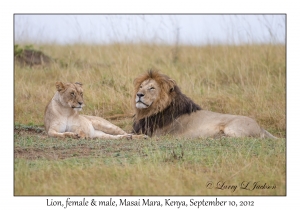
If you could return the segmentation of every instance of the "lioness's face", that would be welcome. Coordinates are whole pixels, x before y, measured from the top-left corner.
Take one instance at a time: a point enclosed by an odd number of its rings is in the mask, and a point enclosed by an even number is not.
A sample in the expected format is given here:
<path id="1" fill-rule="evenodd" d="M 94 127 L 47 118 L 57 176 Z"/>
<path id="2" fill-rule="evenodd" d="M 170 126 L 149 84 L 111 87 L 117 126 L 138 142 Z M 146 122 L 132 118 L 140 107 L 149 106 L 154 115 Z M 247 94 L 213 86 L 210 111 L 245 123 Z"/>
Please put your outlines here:
<path id="1" fill-rule="evenodd" d="M 83 106 L 84 106 L 83 93 L 82 84 L 80 83 L 67 83 L 57 82 L 56 85 L 58 91 L 60 96 L 60 101 L 64 106 L 68 106 L 73 109 L 79 111 L 81 111 Z"/>
<path id="2" fill-rule="evenodd" d="M 136 108 L 141 109 L 145 109 L 149 107 L 159 98 L 160 88 L 158 84 L 155 80 L 151 79 L 147 80 L 144 80 L 146 81 L 142 82 L 136 95 L 135 101 L 136 103 Z"/>

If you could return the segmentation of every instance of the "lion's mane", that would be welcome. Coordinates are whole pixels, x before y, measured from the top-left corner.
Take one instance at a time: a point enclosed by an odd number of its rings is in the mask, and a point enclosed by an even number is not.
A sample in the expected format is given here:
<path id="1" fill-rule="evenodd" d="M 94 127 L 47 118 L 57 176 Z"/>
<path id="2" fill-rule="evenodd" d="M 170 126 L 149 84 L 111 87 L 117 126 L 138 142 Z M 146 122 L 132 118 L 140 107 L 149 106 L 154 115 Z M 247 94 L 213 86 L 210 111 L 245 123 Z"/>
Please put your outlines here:
<path id="1" fill-rule="evenodd" d="M 142 82 L 146 80 L 151 79 L 155 80 L 159 85 L 161 89 L 160 95 L 158 99 L 151 106 L 151 107 L 145 110 L 135 108 L 135 117 L 133 127 L 133 133 L 142 133 L 147 135 L 152 136 L 154 129 L 161 128 L 167 126 L 180 116 L 201 110 L 200 106 L 195 103 L 189 98 L 181 92 L 179 87 L 176 85 L 175 81 L 171 79 L 167 76 L 156 71 L 151 69 L 145 74 L 135 79 L 134 84 L 135 90 L 135 94 L 137 93 Z"/>

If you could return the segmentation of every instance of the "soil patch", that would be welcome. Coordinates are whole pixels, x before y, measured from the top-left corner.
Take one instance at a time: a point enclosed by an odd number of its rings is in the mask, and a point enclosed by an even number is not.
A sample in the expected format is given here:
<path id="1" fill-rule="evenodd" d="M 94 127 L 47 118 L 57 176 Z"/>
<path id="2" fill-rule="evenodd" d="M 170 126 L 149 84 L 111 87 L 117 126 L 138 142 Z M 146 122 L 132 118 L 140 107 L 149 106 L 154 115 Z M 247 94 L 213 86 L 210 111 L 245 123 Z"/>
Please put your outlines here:
<path id="1" fill-rule="evenodd" d="M 86 157 L 95 154 L 96 150 L 97 149 L 92 149 L 85 146 L 80 147 L 67 149 L 62 148 L 56 149 L 58 148 L 46 148 L 42 149 L 36 148 L 22 148 L 18 147 L 14 149 L 14 157 L 17 158 L 22 158 L 31 160 L 38 159 L 56 160 L 74 157 Z"/>

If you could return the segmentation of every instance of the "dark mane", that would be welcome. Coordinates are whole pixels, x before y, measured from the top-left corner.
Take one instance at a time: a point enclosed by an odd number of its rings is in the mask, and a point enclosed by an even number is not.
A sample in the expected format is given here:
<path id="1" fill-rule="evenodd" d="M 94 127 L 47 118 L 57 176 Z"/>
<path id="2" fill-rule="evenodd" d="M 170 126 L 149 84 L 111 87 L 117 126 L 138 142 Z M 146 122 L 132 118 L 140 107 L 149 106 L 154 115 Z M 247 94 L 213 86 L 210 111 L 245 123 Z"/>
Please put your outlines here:
<path id="1" fill-rule="evenodd" d="M 172 101 L 170 105 L 165 109 L 163 111 L 148 117 L 140 119 L 141 120 L 135 120 L 134 124 L 133 125 L 133 132 L 136 133 L 142 133 L 151 136 L 156 129 L 164 127 L 168 125 L 176 119 L 181 116 L 185 114 L 190 114 L 199 110 L 201 110 L 200 106 L 196 104 L 189 98 L 186 95 L 182 94 L 178 86 L 176 84 L 174 87 L 175 96 Z"/>

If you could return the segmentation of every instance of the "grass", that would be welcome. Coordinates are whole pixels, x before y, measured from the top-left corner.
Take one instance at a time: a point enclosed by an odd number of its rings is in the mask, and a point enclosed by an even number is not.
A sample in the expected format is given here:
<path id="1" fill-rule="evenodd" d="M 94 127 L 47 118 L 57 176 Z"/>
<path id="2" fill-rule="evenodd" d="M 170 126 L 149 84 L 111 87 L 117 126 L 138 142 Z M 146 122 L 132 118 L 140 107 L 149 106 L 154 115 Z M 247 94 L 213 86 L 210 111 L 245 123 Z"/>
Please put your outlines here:
<path id="1" fill-rule="evenodd" d="M 43 52 L 55 60 L 51 65 L 26 67 L 15 64 L 14 117 L 15 122 L 14 145 L 15 164 L 14 173 L 14 195 L 286 195 L 285 139 L 286 135 L 286 68 L 285 45 L 204 46 L 200 47 L 186 46 L 179 46 L 174 60 L 174 47 L 170 46 L 141 44 L 137 45 L 114 44 L 101 46 L 79 45 L 60 46 L 56 45 L 34 45 L 33 48 Z M 225 113 L 246 115 L 256 119 L 263 128 L 280 138 L 276 140 L 263 140 L 251 138 L 239 139 L 232 138 L 220 139 L 194 139 L 190 140 L 165 137 L 146 140 L 120 140 L 116 141 L 100 140 L 78 140 L 72 139 L 62 140 L 47 137 L 43 129 L 43 115 L 45 107 L 54 94 L 56 81 L 72 82 L 79 81 L 83 83 L 86 105 L 82 113 L 107 118 L 118 114 L 133 115 L 132 101 L 133 79 L 151 67 L 155 67 L 175 80 L 183 92 L 191 98 L 204 109 Z M 243 181 L 250 182 L 249 186 L 255 182 L 275 186 L 275 189 L 259 189 L 251 190 L 239 189 Z M 131 131 L 132 118 L 120 118 L 111 121 L 126 131 Z M 238 185 L 237 190 L 219 189 L 225 181 L 224 187 Z M 208 182 L 213 182 L 213 189 L 207 188 Z"/>
<path id="2" fill-rule="evenodd" d="M 273 140 L 269 139 L 264 140 L 248 138 L 242 139 L 231 138 L 219 139 L 194 139 L 190 140 L 165 137 L 159 139 L 155 138 L 148 140 L 120 140 L 116 141 L 102 140 L 78 140 L 72 139 L 62 140 L 50 138 L 44 139 L 41 135 L 26 135 L 20 133 L 15 135 L 15 195 L 285 195 L 285 139 Z M 266 183 L 269 185 L 276 186 L 275 190 L 266 189 L 262 190 L 257 189 L 252 191 L 240 189 L 242 181 Z M 218 182 L 224 182 L 228 185 L 238 185 L 236 191 L 216 189 Z M 214 182 L 214 189 L 207 188 L 207 182 Z"/>

